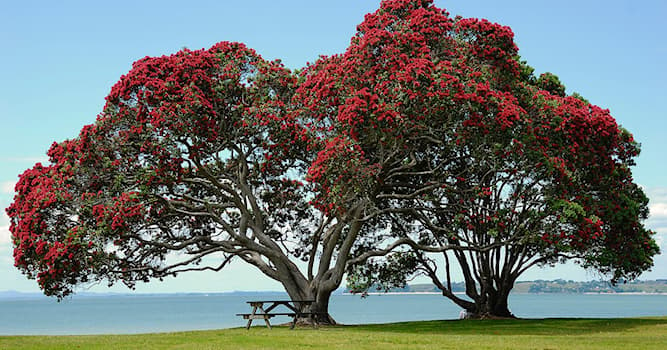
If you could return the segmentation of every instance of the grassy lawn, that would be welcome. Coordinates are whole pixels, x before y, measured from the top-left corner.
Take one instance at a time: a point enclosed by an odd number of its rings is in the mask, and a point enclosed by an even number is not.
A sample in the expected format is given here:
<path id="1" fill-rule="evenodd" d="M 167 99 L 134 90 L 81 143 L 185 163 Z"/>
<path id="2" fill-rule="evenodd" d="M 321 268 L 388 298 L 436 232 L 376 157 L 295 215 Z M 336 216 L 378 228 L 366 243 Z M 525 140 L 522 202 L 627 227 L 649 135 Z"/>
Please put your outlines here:
<path id="1" fill-rule="evenodd" d="M 271 330 L 258 326 L 247 330 L 243 328 L 207 331 L 130 335 L 56 336 L 0 336 L 0 349 L 228 349 L 430 349 L 608 349 L 667 349 L 667 317 L 655 318 L 601 319 L 494 320 L 472 321 L 429 321 L 397 323 L 376 325 L 322 327 L 318 329 L 306 328 L 290 330 L 286 327 L 275 327 Z"/>

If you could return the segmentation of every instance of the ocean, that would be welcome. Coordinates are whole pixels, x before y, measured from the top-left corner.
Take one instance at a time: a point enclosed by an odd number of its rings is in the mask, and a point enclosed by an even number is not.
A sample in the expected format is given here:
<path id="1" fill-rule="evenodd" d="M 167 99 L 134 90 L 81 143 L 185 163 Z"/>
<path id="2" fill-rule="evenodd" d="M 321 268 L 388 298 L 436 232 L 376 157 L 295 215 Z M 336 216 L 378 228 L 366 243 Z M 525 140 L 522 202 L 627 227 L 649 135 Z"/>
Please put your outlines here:
<path id="1" fill-rule="evenodd" d="M 0 335 L 46 335 L 123 334 L 215 329 L 242 327 L 246 321 L 234 314 L 250 312 L 247 300 L 272 300 L 286 298 L 284 294 L 179 294 L 154 295 L 75 296 L 59 303 L 53 299 L 41 298 L 0 298 Z M 510 309 L 517 316 L 523 318 L 597 318 L 618 317 L 667 316 L 667 295 L 631 294 L 511 294 L 510 299 Z M 457 319 L 461 309 L 442 296 L 430 294 L 371 295 L 366 298 L 350 295 L 333 295 L 330 304 L 330 313 L 337 322 L 344 324 L 381 323 L 418 320 Z M 288 322 L 287 318 L 273 318 L 272 324 Z"/>

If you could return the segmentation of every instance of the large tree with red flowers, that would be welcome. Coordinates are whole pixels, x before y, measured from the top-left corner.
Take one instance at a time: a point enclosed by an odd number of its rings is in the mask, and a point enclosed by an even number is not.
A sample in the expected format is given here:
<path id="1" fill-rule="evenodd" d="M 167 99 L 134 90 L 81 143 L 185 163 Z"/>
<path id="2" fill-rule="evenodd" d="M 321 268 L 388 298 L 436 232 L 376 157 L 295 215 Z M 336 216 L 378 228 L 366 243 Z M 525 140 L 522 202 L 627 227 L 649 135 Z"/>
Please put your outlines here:
<path id="1" fill-rule="evenodd" d="M 321 313 L 320 322 L 334 322 L 327 314 L 330 294 L 339 286 L 347 270 L 351 286 L 362 292 L 372 284 L 395 285 L 418 273 L 429 275 L 446 297 L 478 316 L 511 316 L 506 299 L 516 279 L 528 268 L 571 258 L 614 279 L 633 278 L 650 267 L 658 248 L 641 221 L 647 216 L 647 199 L 632 179 L 630 168 L 639 150 L 631 135 L 618 126 L 608 112 L 577 97 L 567 96 L 555 75 L 534 77 L 530 68 L 519 60 L 511 29 L 484 20 L 453 18 L 427 0 L 385 0 L 377 12 L 367 15 L 344 54 L 321 58 L 295 75 L 276 62 L 268 62 L 241 44 L 223 42 L 207 50 L 185 50 L 170 56 L 141 59 L 113 88 L 102 113 L 74 139 L 52 145 L 49 165 L 38 164 L 20 176 L 15 199 L 9 208 L 16 266 L 39 283 L 46 294 L 61 298 L 74 292 L 78 285 L 100 281 L 134 283 L 195 270 L 221 270 L 233 259 L 241 259 L 281 283 L 293 300 L 315 299 L 311 311 Z M 457 265 L 466 283 L 466 298 L 453 293 L 451 269 Z"/>
<path id="2" fill-rule="evenodd" d="M 270 278 L 279 281 L 293 300 L 316 299 L 309 311 L 318 312 L 319 322 L 334 322 L 327 313 L 330 294 L 341 284 L 353 242 L 360 230 L 361 205 L 350 205 L 345 212 L 321 210 L 310 202 L 317 196 L 305 179 L 319 152 L 341 152 L 319 145 L 324 142 L 288 109 L 296 84 L 296 76 L 276 62 L 268 62 L 242 44 L 222 42 L 207 50 L 184 50 L 173 55 L 139 60 L 125 76 L 113 87 L 103 111 L 94 124 L 84 127 L 77 138 L 54 144 L 48 152 L 50 165 L 38 164 L 21 175 L 16 187 L 17 195 L 8 210 L 15 247 L 15 265 L 28 276 L 36 279 L 46 294 L 61 298 L 74 292 L 78 285 L 105 280 L 110 284 L 120 281 L 131 287 L 137 282 L 163 278 L 187 271 L 221 270 L 235 257 L 253 265 Z M 311 172 L 318 172 L 316 162 Z"/>
<path id="3" fill-rule="evenodd" d="M 652 257 L 659 252 L 651 232 L 641 224 L 648 214 L 646 196 L 633 181 L 630 169 L 640 149 L 630 134 L 619 126 L 609 112 L 577 97 L 565 96 L 565 89 L 554 74 L 533 75 L 532 69 L 520 60 L 511 29 L 485 20 L 453 18 L 427 1 L 384 1 L 376 13 L 367 15 L 345 54 L 321 60 L 307 70 L 307 79 L 299 88 L 305 108 L 323 133 L 337 135 L 333 140 L 343 148 L 356 150 L 344 159 L 355 164 L 353 168 L 332 157 L 333 171 L 319 182 L 331 194 L 328 206 L 341 206 L 339 193 L 350 190 L 372 203 L 371 210 L 379 214 L 373 221 L 387 229 L 357 241 L 355 253 L 376 257 L 365 264 L 350 265 L 349 283 L 353 290 L 364 291 L 374 285 L 399 285 L 417 273 L 429 276 L 444 295 L 477 317 L 511 317 L 506 300 L 516 280 L 527 269 L 570 259 L 609 276 L 613 282 L 634 278 L 652 266 Z M 465 280 L 466 296 L 455 295 L 451 285 L 454 277 Z M 379 248 L 378 243 L 393 241 L 391 245 Z M 361 177 L 349 174 L 362 168 Z"/>

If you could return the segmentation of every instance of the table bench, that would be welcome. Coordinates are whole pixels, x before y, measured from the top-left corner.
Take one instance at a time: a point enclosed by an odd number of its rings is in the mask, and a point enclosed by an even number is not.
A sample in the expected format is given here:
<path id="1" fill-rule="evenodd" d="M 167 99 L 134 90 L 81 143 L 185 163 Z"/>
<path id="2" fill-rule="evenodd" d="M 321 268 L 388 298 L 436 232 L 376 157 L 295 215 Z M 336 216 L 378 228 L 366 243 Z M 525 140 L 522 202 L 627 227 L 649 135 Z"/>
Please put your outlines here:
<path id="1" fill-rule="evenodd" d="M 263 319 L 270 330 L 271 328 L 270 319 L 277 316 L 285 316 L 293 318 L 289 329 L 294 329 L 298 318 L 306 317 L 310 318 L 314 328 L 317 323 L 314 316 L 326 313 L 316 312 L 302 312 L 295 306 L 298 304 L 308 306 L 312 304 L 315 300 L 269 300 L 267 301 L 246 301 L 252 308 L 251 313 L 238 313 L 237 316 L 241 316 L 249 321 L 247 322 L 246 329 L 250 328 L 253 320 L 259 319 Z M 283 306 L 289 310 L 288 312 L 272 312 L 276 307 Z M 268 308 L 264 308 L 264 304 L 268 304 Z"/>

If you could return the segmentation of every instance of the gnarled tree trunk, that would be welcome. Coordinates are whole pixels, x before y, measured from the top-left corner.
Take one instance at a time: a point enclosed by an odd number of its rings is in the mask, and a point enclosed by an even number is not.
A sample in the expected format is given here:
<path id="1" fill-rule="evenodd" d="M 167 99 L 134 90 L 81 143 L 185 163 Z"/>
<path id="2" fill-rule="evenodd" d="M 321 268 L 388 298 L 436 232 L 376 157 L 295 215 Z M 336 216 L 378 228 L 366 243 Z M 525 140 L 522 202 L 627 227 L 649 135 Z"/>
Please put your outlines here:
<path id="1" fill-rule="evenodd" d="M 488 293 L 475 301 L 474 305 L 471 309 L 466 309 L 467 314 L 467 318 L 478 318 L 482 319 L 487 318 L 516 318 L 510 311 L 508 307 L 508 301 L 509 291 L 503 291 L 501 292 Z"/>
<path id="2" fill-rule="evenodd" d="M 317 281 L 311 281 L 308 288 L 300 288 L 294 283 L 289 283 L 289 281 L 283 281 L 283 285 L 291 300 L 299 301 L 300 300 L 315 300 L 311 303 L 295 303 L 296 308 L 301 312 L 305 313 L 308 316 L 297 318 L 297 325 L 312 325 L 314 321 L 318 325 L 335 325 L 336 321 L 329 313 L 329 304 L 331 295 L 333 290 L 329 288 L 325 288 L 321 282 Z"/>
<path id="3" fill-rule="evenodd" d="M 499 268 L 487 268 L 489 259 L 487 253 L 482 253 L 455 251 L 453 253 L 464 277 L 466 298 L 454 293 L 449 272 L 450 262 L 446 252 L 443 253 L 447 275 L 444 280 L 436 274 L 436 268 L 430 260 L 421 255 L 420 260 L 422 266 L 437 288 L 441 290 L 443 296 L 451 300 L 466 311 L 466 318 L 515 318 L 508 306 L 508 298 L 514 284 L 522 269 L 513 270 L 507 266 Z"/>

